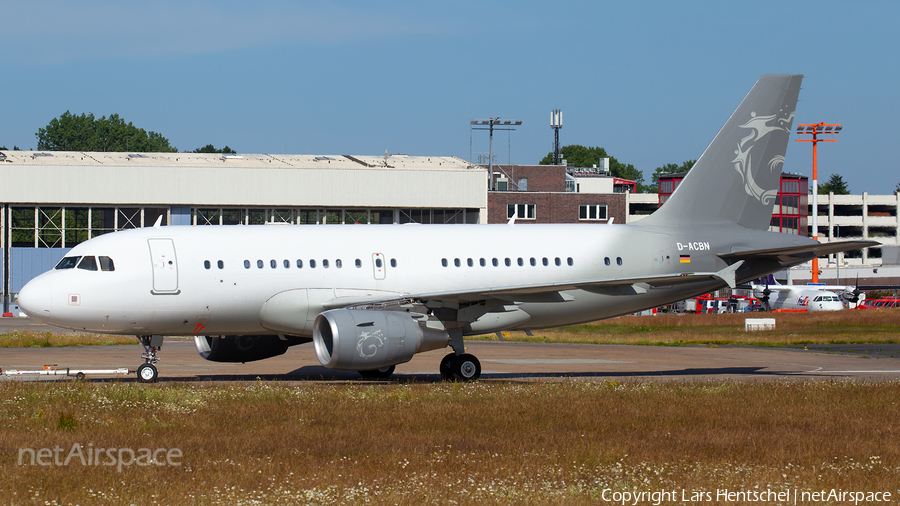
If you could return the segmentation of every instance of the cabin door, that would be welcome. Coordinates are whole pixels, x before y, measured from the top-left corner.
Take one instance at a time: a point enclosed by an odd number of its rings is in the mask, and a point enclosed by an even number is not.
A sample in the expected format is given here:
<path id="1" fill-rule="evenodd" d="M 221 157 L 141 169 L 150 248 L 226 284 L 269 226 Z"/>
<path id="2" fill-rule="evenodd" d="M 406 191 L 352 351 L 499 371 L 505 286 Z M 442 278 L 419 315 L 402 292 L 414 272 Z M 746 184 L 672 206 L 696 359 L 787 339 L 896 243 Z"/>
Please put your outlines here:
<path id="1" fill-rule="evenodd" d="M 148 240 L 151 257 L 153 277 L 153 285 L 151 293 L 156 294 L 175 294 L 180 293 L 178 289 L 178 275 L 177 262 L 173 240 L 168 238 L 154 238 Z"/>

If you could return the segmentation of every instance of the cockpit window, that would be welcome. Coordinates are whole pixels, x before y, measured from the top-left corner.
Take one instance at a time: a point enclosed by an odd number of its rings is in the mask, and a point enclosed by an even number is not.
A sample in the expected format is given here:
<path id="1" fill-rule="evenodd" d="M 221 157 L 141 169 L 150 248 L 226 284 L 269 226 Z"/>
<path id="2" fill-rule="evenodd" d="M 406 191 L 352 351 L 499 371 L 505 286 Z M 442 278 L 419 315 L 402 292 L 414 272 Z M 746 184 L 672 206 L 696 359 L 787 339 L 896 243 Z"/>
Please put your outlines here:
<path id="1" fill-rule="evenodd" d="M 102 271 L 114 271 L 115 269 L 113 260 L 109 257 L 105 256 L 99 256 L 100 267 Z"/>
<path id="2" fill-rule="evenodd" d="M 95 257 L 91 256 L 85 256 L 78 265 L 77 268 L 83 270 L 94 271 L 98 270 L 96 261 Z"/>
<path id="3" fill-rule="evenodd" d="M 65 257 L 56 265 L 55 269 L 59 270 L 66 269 L 71 269 L 75 267 L 81 258 L 80 256 L 73 256 L 69 257 Z"/>

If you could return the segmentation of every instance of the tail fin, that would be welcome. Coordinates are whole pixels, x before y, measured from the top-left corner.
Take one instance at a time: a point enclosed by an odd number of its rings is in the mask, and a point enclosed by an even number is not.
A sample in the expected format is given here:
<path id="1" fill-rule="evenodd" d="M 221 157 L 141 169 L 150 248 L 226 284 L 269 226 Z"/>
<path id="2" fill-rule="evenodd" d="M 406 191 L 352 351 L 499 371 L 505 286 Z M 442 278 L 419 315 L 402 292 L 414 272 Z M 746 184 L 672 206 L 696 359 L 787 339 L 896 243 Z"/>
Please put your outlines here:
<path id="1" fill-rule="evenodd" d="M 768 229 L 775 200 L 802 79 L 802 75 L 765 75 L 760 78 L 709 145 L 677 189 L 658 211 L 641 221 L 641 224 L 664 226 L 705 223 L 712 225 L 731 222 L 751 229 L 764 230 Z"/>

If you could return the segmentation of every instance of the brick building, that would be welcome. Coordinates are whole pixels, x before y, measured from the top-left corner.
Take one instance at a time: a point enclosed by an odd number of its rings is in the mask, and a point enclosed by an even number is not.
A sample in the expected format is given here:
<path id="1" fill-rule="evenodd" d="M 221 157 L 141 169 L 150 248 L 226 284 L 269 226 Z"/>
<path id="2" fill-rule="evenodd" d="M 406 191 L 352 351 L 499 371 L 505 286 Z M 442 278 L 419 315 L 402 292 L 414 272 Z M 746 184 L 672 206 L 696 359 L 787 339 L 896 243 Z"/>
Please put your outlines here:
<path id="1" fill-rule="evenodd" d="M 607 223 L 611 220 L 618 223 L 625 223 L 627 215 L 627 189 L 633 188 L 634 182 L 598 173 L 589 169 L 578 171 L 562 165 L 495 165 L 488 200 L 488 223 L 505 223 L 515 214 L 518 223 Z M 609 191 L 602 193 L 590 193 L 586 191 L 576 191 L 583 187 L 595 189 L 603 188 Z M 577 184 L 578 179 L 588 177 L 596 184 Z"/>

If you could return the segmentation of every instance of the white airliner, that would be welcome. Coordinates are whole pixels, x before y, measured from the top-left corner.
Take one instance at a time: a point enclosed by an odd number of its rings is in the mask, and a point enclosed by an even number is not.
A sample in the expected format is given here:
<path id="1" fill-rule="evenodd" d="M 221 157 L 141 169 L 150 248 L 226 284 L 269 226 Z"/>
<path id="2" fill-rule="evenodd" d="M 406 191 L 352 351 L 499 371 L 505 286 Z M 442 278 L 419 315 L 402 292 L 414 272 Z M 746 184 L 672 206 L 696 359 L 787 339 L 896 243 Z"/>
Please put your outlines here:
<path id="1" fill-rule="evenodd" d="M 773 277 L 769 275 L 769 282 L 765 284 L 755 284 L 751 285 L 755 296 L 762 301 L 768 302 L 770 309 L 777 310 L 835 311 L 844 309 L 844 300 L 854 305 L 865 298 L 865 294 L 860 293 L 856 287 L 839 285 L 781 285 L 776 283 Z"/>
<path id="2" fill-rule="evenodd" d="M 155 382 L 163 336 L 194 336 L 199 354 L 211 361 L 247 362 L 283 354 L 289 346 L 313 340 L 318 360 L 328 368 L 359 371 L 368 376 L 387 376 L 418 352 L 452 347 L 438 368 L 445 379 L 476 380 L 482 371 L 477 358 L 464 352 L 463 336 L 515 329 L 530 330 L 593 321 L 651 308 L 754 279 L 816 257 L 877 244 L 865 241 L 822 244 L 806 237 L 767 232 L 801 83 L 800 75 L 766 75 L 756 83 L 675 192 L 657 212 L 634 225 L 571 224 L 307 226 L 158 226 L 103 235 L 78 245 L 53 269 L 29 282 L 19 293 L 19 305 L 33 319 L 66 328 L 104 333 L 135 334 L 147 350 L 137 372 L 139 381 Z"/>

